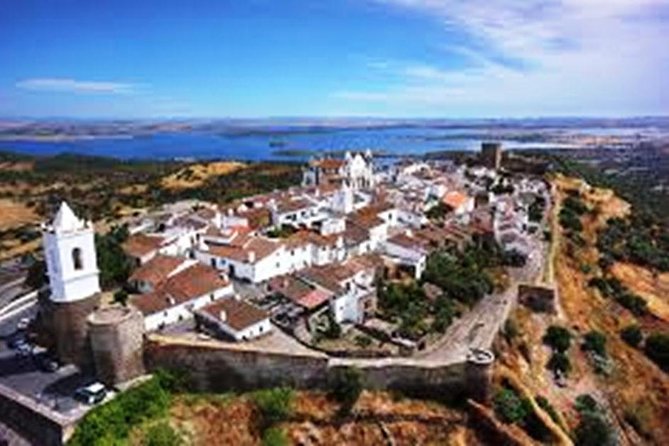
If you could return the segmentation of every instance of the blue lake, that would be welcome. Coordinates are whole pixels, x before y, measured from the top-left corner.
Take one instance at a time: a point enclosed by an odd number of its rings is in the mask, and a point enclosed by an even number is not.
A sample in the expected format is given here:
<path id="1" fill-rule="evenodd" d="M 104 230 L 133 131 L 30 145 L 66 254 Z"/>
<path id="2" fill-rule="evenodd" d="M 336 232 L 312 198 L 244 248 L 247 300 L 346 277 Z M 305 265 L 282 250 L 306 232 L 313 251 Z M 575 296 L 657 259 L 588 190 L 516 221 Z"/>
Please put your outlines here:
<path id="1" fill-rule="evenodd" d="M 0 150 L 9 150 L 38 155 L 55 154 L 65 152 L 114 157 L 125 159 L 173 159 L 178 158 L 209 159 L 272 160 L 303 159 L 309 155 L 281 156 L 277 151 L 304 150 L 318 152 L 371 149 L 392 155 L 423 154 L 428 152 L 452 150 L 478 150 L 481 142 L 499 135 L 483 130 L 449 128 L 407 127 L 364 129 L 338 129 L 299 133 L 266 134 L 249 132 L 245 134 L 220 134 L 204 132 L 162 133 L 152 135 L 114 138 L 98 137 L 91 139 L 52 141 L 0 140 Z M 521 142 L 510 140 L 504 142 L 506 148 L 541 147 L 556 147 L 550 144 Z"/>

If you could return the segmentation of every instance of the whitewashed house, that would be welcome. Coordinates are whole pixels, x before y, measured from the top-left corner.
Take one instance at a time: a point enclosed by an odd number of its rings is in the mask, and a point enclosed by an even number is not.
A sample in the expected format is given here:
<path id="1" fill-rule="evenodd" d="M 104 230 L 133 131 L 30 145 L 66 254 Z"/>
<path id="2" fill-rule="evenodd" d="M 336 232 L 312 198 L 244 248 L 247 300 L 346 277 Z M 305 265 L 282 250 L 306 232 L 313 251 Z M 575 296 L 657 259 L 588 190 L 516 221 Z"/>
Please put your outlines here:
<path id="1" fill-rule="evenodd" d="M 210 303 L 234 293 L 232 284 L 215 269 L 195 262 L 195 263 L 171 276 L 161 283 L 152 291 L 146 294 L 137 295 L 130 298 L 130 303 L 139 309 L 144 316 L 145 326 L 146 331 L 153 331 L 183 320 L 192 318 L 194 311 Z"/>
<path id="2" fill-rule="evenodd" d="M 210 304 L 200 309 L 196 315 L 199 327 L 217 337 L 229 337 L 237 341 L 249 341 L 270 333 L 272 329 L 269 314 L 265 311 L 251 304 L 233 297 L 229 297 Z"/>

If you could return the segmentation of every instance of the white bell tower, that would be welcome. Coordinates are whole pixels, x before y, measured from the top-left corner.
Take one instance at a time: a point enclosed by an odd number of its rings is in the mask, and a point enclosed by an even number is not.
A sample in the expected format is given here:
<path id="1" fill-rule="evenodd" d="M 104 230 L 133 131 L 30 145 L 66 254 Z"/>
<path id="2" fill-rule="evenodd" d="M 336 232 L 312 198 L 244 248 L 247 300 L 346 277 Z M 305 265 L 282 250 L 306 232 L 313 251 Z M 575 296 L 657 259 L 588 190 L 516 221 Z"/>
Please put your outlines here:
<path id="1" fill-rule="evenodd" d="M 63 202 L 56 216 L 51 224 L 43 225 L 43 243 L 51 291 L 51 300 L 58 303 L 66 303 L 79 301 L 94 295 L 100 291 L 93 226 L 91 222 L 82 220 L 77 217 L 67 203 Z"/>

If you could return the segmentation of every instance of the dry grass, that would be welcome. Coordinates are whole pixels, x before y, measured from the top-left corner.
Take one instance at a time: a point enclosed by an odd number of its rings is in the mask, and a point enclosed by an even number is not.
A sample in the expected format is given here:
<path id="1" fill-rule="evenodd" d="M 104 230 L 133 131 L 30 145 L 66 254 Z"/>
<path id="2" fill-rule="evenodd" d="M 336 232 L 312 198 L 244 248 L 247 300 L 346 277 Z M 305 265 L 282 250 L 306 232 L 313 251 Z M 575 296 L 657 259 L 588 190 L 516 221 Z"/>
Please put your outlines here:
<path id="1" fill-rule="evenodd" d="M 655 274 L 647 269 L 639 266 L 627 263 L 615 263 L 611 269 L 611 273 L 627 287 L 635 293 L 641 296 L 647 301 L 649 310 L 656 316 L 666 322 L 669 322 L 669 273 L 659 274 Z"/>
<path id="2" fill-rule="evenodd" d="M 328 445 L 335 444 L 357 445 L 388 444 L 387 435 L 391 436 L 395 445 L 475 445 L 480 444 L 474 433 L 466 424 L 466 416 L 461 412 L 432 403 L 408 399 L 396 399 L 391 394 L 379 392 L 363 392 L 354 409 L 357 418 L 337 419 L 338 405 L 321 392 L 297 391 L 291 420 L 279 425 L 292 444 Z M 259 415 L 247 396 L 228 398 L 194 397 L 178 398 L 170 411 L 170 423 L 186 437 L 186 444 L 215 446 L 220 445 L 260 445 L 260 434 L 258 424 Z"/>
<path id="3" fill-rule="evenodd" d="M 173 174 L 162 179 L 162 186 L 167 189 L 188 189 L 202 186 L 208 178 L 218 176 L 230 174 L 246 167 L 246 164 L 237 162 L 211 162 L 211 163 L 191 165 L 180 170 Z"/>
<path id="4" fill-rule="evenodd" d="M 38 221 L 38 217 L 32 209 L 21 203 L 7 199 L 0 199 L 0 230 L 4 230 L 22 226 L 22 225 L 34 223 Z"/>

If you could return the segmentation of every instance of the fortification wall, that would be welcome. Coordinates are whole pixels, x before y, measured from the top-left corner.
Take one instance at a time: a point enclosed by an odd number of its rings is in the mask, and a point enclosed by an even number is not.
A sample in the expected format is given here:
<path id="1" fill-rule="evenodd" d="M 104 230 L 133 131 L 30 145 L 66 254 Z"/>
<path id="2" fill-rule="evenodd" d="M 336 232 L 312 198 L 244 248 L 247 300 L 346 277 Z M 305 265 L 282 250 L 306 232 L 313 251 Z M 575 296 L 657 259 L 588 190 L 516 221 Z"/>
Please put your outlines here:
<path id="1" fill-rule="evenodd" d="M 328 358 L 324 355 L 289 355 L 273 352 L 257 351 L 245 349 L 226 348 L 212 343 L 169 343 L 148 341 L 145 346 L 145 363 L 148 370 L 155 370 L 160 368 L 187 371 L 197 389 L 204 391 L 248 390 L 261 387 L 288 385 L 300 388 L 322 388 L 327 381 Z"/>
<path id="2" fill-rule="evenodd" d="M 76 420 L 68 418 L 41 406 L 29 398 L 22 395 L 8 387 L 0 385 L 0 412 L 3 422 L 8 424 L 13 429 L 33 444 L 43 446 L 59 446 L 64 445 L 74 432 Z"/>
<path id="3" fill-rule="evenodd" d="M 287 385 L 298 388 L 326 388 L 343 368 L 354 367 L 360 370 L 365 387 L 382 390 L 397 390 L 409 394 L 426 396 L 438 399 L 446 399 L 469 395 L 479 400 L 487 397 L 488 375 L 479 364 L 474 367 L 466 360 L 444 364 L 403 358 L 381 359 L 330 358 L 322 354 L 288 354 L 241 348 L 230 344 L 206 342 L 159 342 L 148 340 L 145 350 L 145 362 L 149 370 L 155 370 L 160 368 L 187 371 L 197 389 L 203 391 L 223 391 L 231 389 L 243 389 L 247 390 L 264 387 Z"/>
<path id="4" fill-rule="evenodd" d="M 143 357 L 143 344 L 144 320 L 140 312 L 132 307 L 115 306 L 98 309 L 88 317 L 89 334 L 96 372 L 98 379 L 110 386 L 129 381 L 144 374 Z"/>

